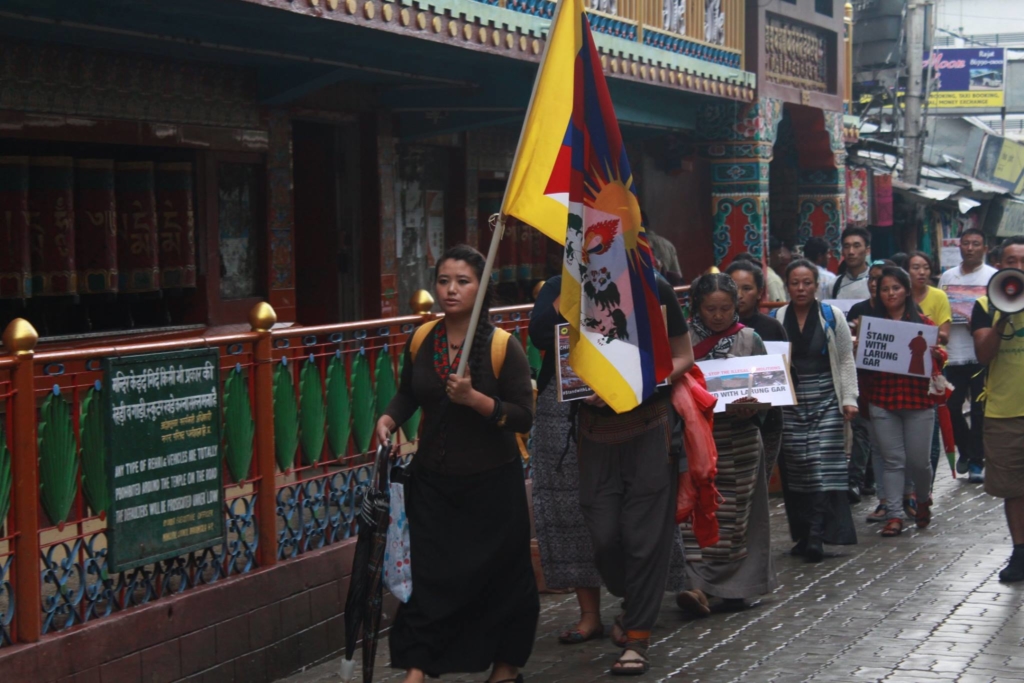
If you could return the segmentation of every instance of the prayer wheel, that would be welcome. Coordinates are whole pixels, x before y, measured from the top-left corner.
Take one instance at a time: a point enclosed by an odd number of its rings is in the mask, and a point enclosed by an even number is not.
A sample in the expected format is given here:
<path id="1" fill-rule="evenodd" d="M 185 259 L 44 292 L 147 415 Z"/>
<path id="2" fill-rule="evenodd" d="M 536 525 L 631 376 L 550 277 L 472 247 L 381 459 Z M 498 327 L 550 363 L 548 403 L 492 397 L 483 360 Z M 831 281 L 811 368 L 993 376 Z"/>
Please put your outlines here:
<path id="1" fill-rule="evenodd" d="M 0 157 L 0 243 L 3 247 L 0 251 L 0 299 L 25 299 L 31 295 L 31 269 L 29 203 L 29 157 Z"/>
<path id="2" fill-rule="evenodd" d="M 74 161 L 71 157 L 31 157 L 30 162 L 29 193 L 30 230 L 31 236 L 32 290 L 33 296 L 58 296 L 73 295 L 77 293 L 77 276 L 75 256 Z"/>
<path id="3" fill-rule="evenodd" d="M 76 165 L 75 202 L 76 230 L 76 250 L 79 292 L 83 294 L 108 294 L 118 292 L 118 263 L 117 220 L 114 161 L 105 159 L 77 159 Z"/>
<path id="4" fill-rule="evenodd" d="M 117 244 L 120 292 L 138 293 L 156 291 L 160 286 L 160 279 L 155 190 L 155 171 L 153 162 L 116 163 L 116 199 L 118 223 L 118 237 Z"/>

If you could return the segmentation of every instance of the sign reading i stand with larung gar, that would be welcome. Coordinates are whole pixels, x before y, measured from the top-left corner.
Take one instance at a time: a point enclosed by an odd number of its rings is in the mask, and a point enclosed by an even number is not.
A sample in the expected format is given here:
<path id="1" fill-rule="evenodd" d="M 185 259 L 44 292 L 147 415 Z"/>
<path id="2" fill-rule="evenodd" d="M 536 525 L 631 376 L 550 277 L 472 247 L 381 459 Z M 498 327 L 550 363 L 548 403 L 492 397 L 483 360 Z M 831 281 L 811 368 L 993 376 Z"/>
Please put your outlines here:
<path id="1" fill-rule="evenodd" d="M 218 356 L 215 348 L 110 358 L 105 361 L 105 426 L 108 451 L 107 478 L 111 501 L 107 516 L 111 571 L 122 571 L 208 547 L 222 541 L 224 533 L 220 447 L 220 410 Z"/>

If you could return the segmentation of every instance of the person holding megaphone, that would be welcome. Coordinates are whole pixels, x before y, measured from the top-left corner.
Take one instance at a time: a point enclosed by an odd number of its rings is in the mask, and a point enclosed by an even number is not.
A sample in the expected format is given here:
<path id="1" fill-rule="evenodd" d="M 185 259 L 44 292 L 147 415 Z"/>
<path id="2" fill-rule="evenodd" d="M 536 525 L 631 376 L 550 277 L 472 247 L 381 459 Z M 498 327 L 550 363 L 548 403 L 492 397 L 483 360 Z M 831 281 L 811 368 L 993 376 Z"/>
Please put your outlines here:
<path id="1" fill-rule="evenodd" d="M 980 364 L 989 366 L 985 388 L 986 396 L 983 435 L 985 459 L 985 491 L 989 494 L 1004 499 L 1005 512 L 1014 548 L 1008 564 L 1000 573 L 999 578 L 1002 583 L 1024 581 L 1024 261 L 1024 237 L 1011 237 L 1004 241 L 1001 250 L 1000 270 L 989 280 L 988 295 L 977 300 L 972 313 L 971 326 L 976 355 Z"/>

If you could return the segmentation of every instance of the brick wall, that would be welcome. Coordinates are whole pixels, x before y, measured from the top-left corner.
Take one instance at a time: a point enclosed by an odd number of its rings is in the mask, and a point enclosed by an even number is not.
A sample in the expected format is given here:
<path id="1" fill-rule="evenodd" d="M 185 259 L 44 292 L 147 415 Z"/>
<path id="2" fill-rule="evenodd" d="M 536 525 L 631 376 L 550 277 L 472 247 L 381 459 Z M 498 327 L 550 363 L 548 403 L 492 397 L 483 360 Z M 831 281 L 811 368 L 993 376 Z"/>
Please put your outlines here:
<path id="1" fill-rule="evenodd" d="M 266 683 L 337 655 L 343 647 L 344 630 L 342 610 L 347 593 L 355 541 L 351 541 L 308 553 L 300 558 L 135 608 L 44 638 L 41 642 L 0 649 L 0 680 L 21 683 L 167 683 L 178 680 L 193 683 Z M 385 618 L 395 613 L 396 601 L 388 595 L 385 601 Z"/>

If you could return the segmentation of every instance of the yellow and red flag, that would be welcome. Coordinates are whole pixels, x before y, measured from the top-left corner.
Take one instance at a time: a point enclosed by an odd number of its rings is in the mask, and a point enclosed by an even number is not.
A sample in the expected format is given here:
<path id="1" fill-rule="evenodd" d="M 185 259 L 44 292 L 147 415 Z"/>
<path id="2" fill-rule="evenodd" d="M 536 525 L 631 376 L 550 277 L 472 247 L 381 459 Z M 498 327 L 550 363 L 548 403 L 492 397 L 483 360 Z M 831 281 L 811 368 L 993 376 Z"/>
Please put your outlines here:
<path id="1" fill-rule="evenodd" d="M 582 0 L 560 0 L 509 180 L 502 213 L 520 219 L 565 246 L 560 307 L 571 328 L 570 363 L 577 374 L 616 412 L 625 412 L 641 404 L 672 371 L 671 352 L 659 299 L 653 256 L 644 230 L 634 180 Z"/>

